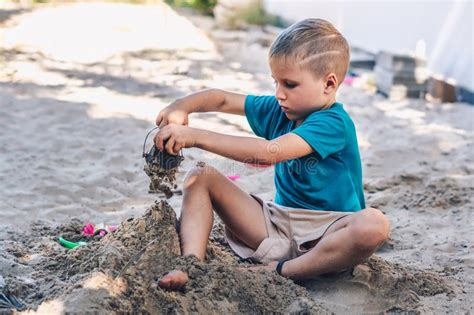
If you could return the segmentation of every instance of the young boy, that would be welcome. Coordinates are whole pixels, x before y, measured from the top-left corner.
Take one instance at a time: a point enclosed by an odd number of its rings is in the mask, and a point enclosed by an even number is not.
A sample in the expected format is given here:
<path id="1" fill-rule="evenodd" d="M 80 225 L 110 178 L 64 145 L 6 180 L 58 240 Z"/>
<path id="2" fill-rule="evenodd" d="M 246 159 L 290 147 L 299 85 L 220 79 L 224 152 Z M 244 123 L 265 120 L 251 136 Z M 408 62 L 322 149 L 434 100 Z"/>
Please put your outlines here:
<path id="1" fill-rule="evenodd" d="M 336 92 L 345 77 L 349 62 L 349 47 L 345 39 L 329 22 L 319 19 L 306 19 L 287 28 L 274 40 L 269 52 L 269 63 L 275 84 L 275 96 L 249 96 L 214 89 L 202 91 L 177 100 L 159 113 L 156 122 L 160 129 L 155 138 L 157 147 L 175 155 L 183 148 L 196 147 L 242 162 L 275 165 L 275 179 L 276 193 L 274 202 L 265 201 L 243 191 L 213 167 L 206 165 L 191 170 L 185 178 L 182 211 L 180 219 L 180 237 L 183 255 L 195 255 L 200 261 L 204 259 L 209 235 L 213 224 L 213 209 L 226 225 L 226 237 L 232 249 L 240 256 L 265 264 L 262 268 L 275 270 L 284 277 L 300 280 L 353 267 L 367 258 L 388 238 L 389 224 L 382 212 L 373 208 L 366 208 L 363 193 L 361 164 L 354 124 L 341 103 L 336 102 Z M 252 129 L 259 138 L 230 136 L 187 126 L 189 113 L 212 111 L 245 115 Z M 185 271 L 173 270 L 159 281 L 160 287 L 175 290 L 182 288 L 189 279 Z"/>

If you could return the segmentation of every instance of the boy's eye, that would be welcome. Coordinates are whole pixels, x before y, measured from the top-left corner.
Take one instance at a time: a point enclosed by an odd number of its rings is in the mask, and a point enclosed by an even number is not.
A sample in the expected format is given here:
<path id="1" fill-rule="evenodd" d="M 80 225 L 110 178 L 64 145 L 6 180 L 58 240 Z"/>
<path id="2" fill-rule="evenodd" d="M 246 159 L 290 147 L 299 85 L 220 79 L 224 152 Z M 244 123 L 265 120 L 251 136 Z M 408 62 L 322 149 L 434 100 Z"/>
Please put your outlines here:
<path id="1" fill-rule="evenodd" d="M 288 82 L 289 81 L 285 81 L 285 86 L 291 89 L 296 87 L 298 85 Z"/>
<path id="2" fill-rule="evenodd" d="M 298 85 L 287 81 L 284 81 L 285 88 L 286 87 L 290 89 L 292 89 L 296 87 Z M 277 86 L 278 85 L 278 81 L 274 80 L 273 82 L 274 86 Z"/>

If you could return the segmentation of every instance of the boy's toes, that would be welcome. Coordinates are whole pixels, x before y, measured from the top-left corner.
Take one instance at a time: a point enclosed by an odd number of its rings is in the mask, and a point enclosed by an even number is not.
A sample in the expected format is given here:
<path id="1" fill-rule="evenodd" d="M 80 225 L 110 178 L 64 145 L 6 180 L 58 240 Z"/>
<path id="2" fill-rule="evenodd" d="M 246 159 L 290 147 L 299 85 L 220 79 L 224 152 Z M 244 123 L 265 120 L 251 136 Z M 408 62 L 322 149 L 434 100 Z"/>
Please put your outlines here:
<path id="1" fill-rule="evenodd" d="M 167 275 L 165 276 L 158 281 L 159 288 L 160 287 L 164 289 L 168 289 L 170 287 L 171 277 L 170 277 Z"/>
<path id="2" fill-rule="evenodd" d="M 184 286 L 189 280 L 188 274 L 184 272 L 179 270 L 173 270 L 166 275 L 161 279 L 159 280 L 158 284 L 161 288 L 166 289 L 174 290 L 174 291 L 182 289 Z"/>

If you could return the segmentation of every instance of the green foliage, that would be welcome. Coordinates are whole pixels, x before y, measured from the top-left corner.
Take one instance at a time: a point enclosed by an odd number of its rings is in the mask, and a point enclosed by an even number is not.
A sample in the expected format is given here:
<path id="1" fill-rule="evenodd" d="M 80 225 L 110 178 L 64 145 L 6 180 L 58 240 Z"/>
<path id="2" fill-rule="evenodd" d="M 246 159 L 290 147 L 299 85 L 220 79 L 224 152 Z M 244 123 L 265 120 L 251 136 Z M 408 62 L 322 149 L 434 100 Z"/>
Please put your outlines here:
<path id="1" fill-rule="evenodd" d="M 52 3 L 56 4 L 61 3 L 70 3 L 91 2 L 95 2 L 92 0 L 85 1 L 81 0 L 12 0 L 13 2 L 33 5 L 36 4 L 43 4 Z M 161 0 L 103 0 L 101 1 L 109 2 L 138 4 L 146 4 L 159 3 L 163 1 Z M 0 0 L 1 3 L 2 0 Z"/>
<path id="2" fill-rule="evenodd" d="M 241 19 L 247 23 L 250 24 L 263 26 L 264 25 L 271 25 L 279 27 L 286 27 L 286 23 L 283 19 L 278 16 L 267 13 L 264 9 L 260 2 L 258 5 L 253 6 L 253 5 L 246 8 L 241 11 L 237 14 L 236 18 Z"/>
<path id="3" fill-rule="evenodd" d="M 203 13 L 207 14 L 212 15 L 213 8 L 216 6 L 218 0 L 165 0 L 165 2 L 173 6 L 182 7 L 187 7 L 195 9 Z"/>
<path id="4" fill-rule="evenodd" d="M 226 12 L 219 14 L 222 16 L 221 20 L 228 27 L 232 29 L 238 29 L 245 28 L 245 25 L 257 25 L 261 26 L 266 25 L 271 25 L 282 28 L 288 26 L 288 24 L 285 20 L 278 16 L 270 14 L 264 9 L 263 0 L 253 0 L 244 2 L 239 6 L 231 7 L 225 10 Z"/>

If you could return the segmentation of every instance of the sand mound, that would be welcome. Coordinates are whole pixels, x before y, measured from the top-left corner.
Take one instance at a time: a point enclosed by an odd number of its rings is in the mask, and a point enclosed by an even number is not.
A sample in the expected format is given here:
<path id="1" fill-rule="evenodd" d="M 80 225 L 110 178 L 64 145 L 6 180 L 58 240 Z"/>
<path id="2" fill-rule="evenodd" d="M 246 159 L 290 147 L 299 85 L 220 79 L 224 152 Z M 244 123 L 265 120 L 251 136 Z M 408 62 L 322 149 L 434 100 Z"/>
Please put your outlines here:
<path id="1" fill-rule="evenodd" d="M 344 311 L 348 304 L 352 310 L 367 311 L 387 311 L 424 310 L 419 297 L 440 294 L 454 295 L 454 289 L 442 274 L 411 269 L 373 257 L 367 263 L 357 266 L 352 272 L 322 277 L 306 283 L 302 286 L 268 271 L 254 272 L 238 268 L 238 264 L 244 264 L 225 247 L 222 224 L 217 223 L 213 229 L 205 263 L 191 257 L 181 257 L 177 228 L 177 221 L 173 210 L 165 201 L 156 202 L 141 218 L 127 220 L 120 225 L 117 231 L 102 238 L 88 238 L 88 245 L 69 250 L 63 248 L 54 240 L 59 234 L 76 241 L 86 238 L 80 234 L 81 226 L 79 221 L 73 220 L 70 224 L 52 228 L 40 222 L 33 225 L 29 235 L 20 235 L 10 230 L 10 239 L 2 244 L 6 251 L 0 251 L 0 265 L 6 285 L 3 292 L 17 296 L 31 309 L 47 312 L 58 311 L 118 311 L 122 312 L 179 313 L 195 312 L 204 313 L 238 313 L 295 312 L 326 313 L 330 311 Z M 187 270 L 190 276 L 190 281 L 182 292 L 169 292 L 157 287 L 157 280 L 168 271 L 177 268 Z"/>
<path id="2" fill-rule="evenodd" d="M 157 203 L 140 218 L 126 220 L 115 233 L 110 233 L 101 239 L 92 239 L 87 245 L 66 251 L 54 241 L 53 235 L 66 235 L 74 239 L 70 232 L 78 227 L 77 222 L 54 229 L 37 223 L 33 228 L 31 236 L 19 238 L 13 237 L 1 262 L 6 284 L 5 292 L 17 296 L 30 307 L 43 311 L 59 310 L 66 311 L 106 311 L 168 313 L 172 312 L 227 313 L 258 313 L 288 310 L 297 311 L 302 310 L 325 313 L 325 309 L 313 302 L 305 289 L 272 272 L 254 272 L 236 268 L 236 258 L 227 252 L 222 250 L 218 240 L 220 236 L 214 236 L 209 248 L 206 262 L 199 262 L 193 257 L 181 257 L 174 212 L 165 201 Z M 168 292 L 157 287 L 157 280 L 168 271 L 176 268 L 187 270 L 191 279 L 183 292 Z M 15 256 L 13 264 L 8 256 Z M 216 227 L 216 233 L 222 228 Z M 11 269 L 4 269 L 8 264 Z"/>

